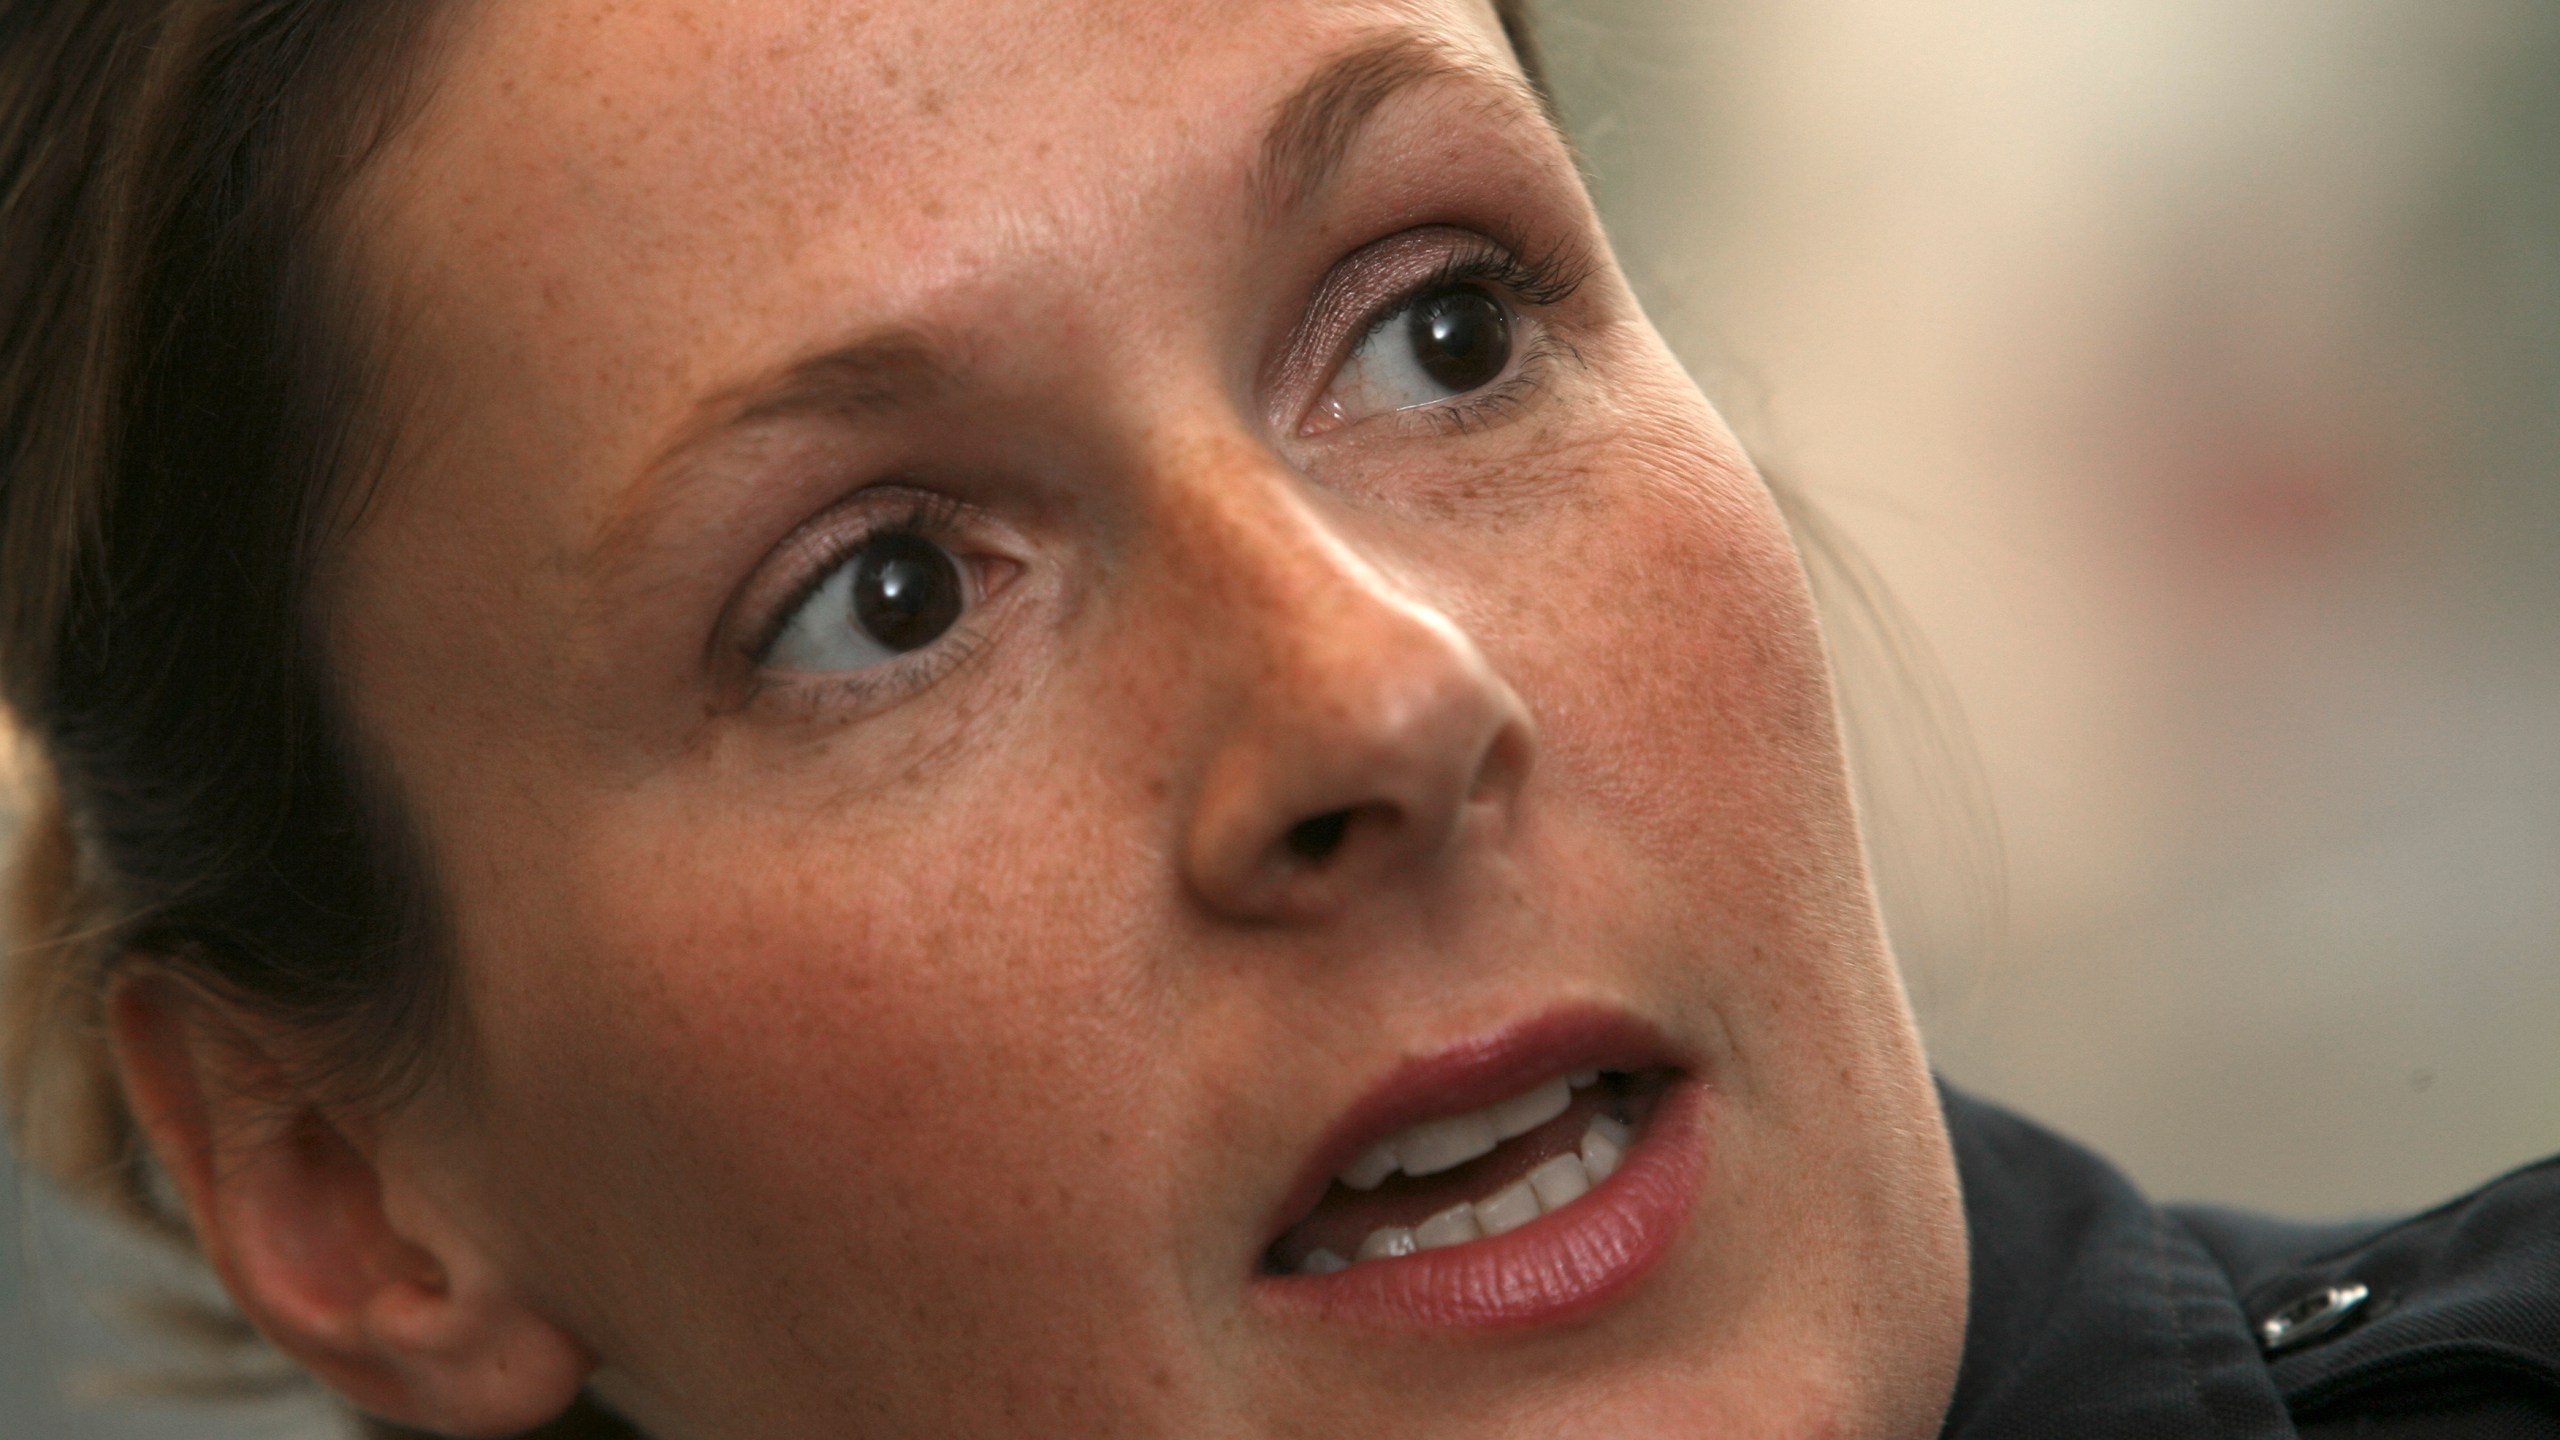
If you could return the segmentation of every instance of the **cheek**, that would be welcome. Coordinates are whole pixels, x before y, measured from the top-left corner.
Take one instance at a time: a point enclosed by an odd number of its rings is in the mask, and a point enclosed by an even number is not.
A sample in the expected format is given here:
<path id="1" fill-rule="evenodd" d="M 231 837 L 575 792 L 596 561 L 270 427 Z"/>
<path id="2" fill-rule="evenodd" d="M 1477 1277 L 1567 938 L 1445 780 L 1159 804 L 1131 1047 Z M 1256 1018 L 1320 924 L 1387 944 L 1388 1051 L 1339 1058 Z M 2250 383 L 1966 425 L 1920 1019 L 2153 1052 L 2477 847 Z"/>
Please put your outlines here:
<path id="1" fill-rule="evenodd" d="M 990 1327 L 971 1299 L 1039 1292 L 1109 1295 L 1146 1269 L 1121 1248 L 1167 1228 L 1162 1189 L 1134 1183 L 1161 1168 L 1130 1161 L 1147 1130 L 1144 1059 L 1162 1028 L 1118 898 L 1091 873 L 1111 852 L 1035 819 L 1056 812 L 1029 793 L 1004 806 L 963 794 L 916 805 L 800 805 L 745 787 L 688 786 L 683 804 L 636 801 L 582 832 L 596 839 L 545 876 L 540 904 L 521 894 L 477 914 L 509 913 L 508 933 L 477 936 L 466 955 L 543 957 L 541 966 L 482 964 L 471 977 L 493 1095 L 510 1097 L 505 1136 L 521 1214 L 581 1214 L 613 1247 L 638 1246 L 689 1281 L 598 1299 L 624 1317 L 677 1292 L 753 1332 L 757 1305 L 826 1296 L 843 1312 L 812 1323 L 886 1328 L 941 1349 Z M 609 1273 L 592 1253 L 558 1257 L 567 1274 Z M 1039 1344 L 1017 1337 L 1022 1373 L 1037 1374 Z M 1121 1297 L 1137 1334 L 1142 1300 Z M 1090 1336 L 1059 1352 L 1094 1351 Z"/>
<path id="2" fill-rule="evenodd" d="M 1806 908 L 1808 879 L 1826 875 L 1851 881 L 1816 907 L 1863 903 L 1862 871 L 1825 658 L 1801 567 L 1775 503 L 1694 391 L 1671 390 L 1611 416 L 1613 439 L 1588 459 L 1590 501 L 1565 524 L 1544 568 L 1552 583 L 1519 587 L 1520 602 L 1504 615 L 1523 689 L 1541 720 L 1555 798 L 1641 851 L 1651 867 L 1724 904 L 1755 896 L 1763 933 Z"/>

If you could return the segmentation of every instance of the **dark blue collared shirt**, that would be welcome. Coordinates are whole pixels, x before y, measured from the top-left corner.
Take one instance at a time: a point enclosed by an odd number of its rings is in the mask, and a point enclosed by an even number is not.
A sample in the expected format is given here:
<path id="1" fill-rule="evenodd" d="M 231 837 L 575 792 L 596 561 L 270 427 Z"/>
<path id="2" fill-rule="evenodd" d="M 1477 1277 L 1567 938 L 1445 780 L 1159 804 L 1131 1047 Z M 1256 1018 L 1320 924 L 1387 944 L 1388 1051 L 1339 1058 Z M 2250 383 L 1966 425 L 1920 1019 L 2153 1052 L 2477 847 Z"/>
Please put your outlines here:
<path id="1" fill-rule="evenodd" d="M 1944 1091 L 1969 1220 L 1973 1293 L 1962 1369 L 1942 1440 L 2560 1440 L 2560 1158 L 2517 1171 L 2450 1203 L 2405 1220 L 2324 1226 L 2292 1224 L 2231 1211 L 2154 1205 L 2097 1155 L 1998 1108 Z"/>

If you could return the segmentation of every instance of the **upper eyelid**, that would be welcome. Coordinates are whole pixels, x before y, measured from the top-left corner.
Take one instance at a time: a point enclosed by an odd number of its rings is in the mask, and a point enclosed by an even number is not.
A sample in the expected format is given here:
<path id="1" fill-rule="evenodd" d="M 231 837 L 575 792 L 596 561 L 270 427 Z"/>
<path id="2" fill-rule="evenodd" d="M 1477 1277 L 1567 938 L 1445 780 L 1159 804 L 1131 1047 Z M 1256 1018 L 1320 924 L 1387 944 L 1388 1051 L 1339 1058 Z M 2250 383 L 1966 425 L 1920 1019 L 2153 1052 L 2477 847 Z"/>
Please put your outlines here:
<path id="1" fill-rule="evenodd" d="M 1436 266 L 1428 273 L 1403 282 L 1377 298 L 1377 315 L 1390 315 L 1398 307 L 1438 288 L 1467 281 L 1492 282 L 1534 308 L 1552 308 L 1569 300 L 1588 276 L 1588 264 L 1565 246 L 1528 255 L 1487 235 L 1456 230 Z"/>
<path id="2" fill-rule="evenodd" d="M 1359 343 L 1373 335 L 1405 305 L 1436 286 L 1467 279 L 1491 280 L 1537 309 L 1551 308 L 1571 299 L 1591 273 L 1592 262 L 1577 245 L 1562 241 L 1532 255 L 1485 233 L 1454 225 L 1432 225 L 1413 228 L 1365 245 L 1336 263 L 1320 282 L 1314 300 L 1274 363 L 1273 395 L 1293 414 L 1272 418 L 1293 431 L 1303 420 L 1303 413 Z M 1399 254 L 1427 250 L 1437 258 L 1427 271 L 1380 279 L 1379 271 L 1396 271 Z"/>
<path id="3" fill-rule="evenodd" d="M 1341 347 L 1366 335 L 1378 317 L 1409 296 L 1416 278 L 1401 278 L 1385 284 L 1377 283 L 1376 272 L 1393 266 L 1393 253 L 1427 249 L 1446 252 L 1447 241 L 1436 241 L 1427 228 L 1399 233 L 1360 247 L 1331 265 L 1317 282 L 1311 298 L 1270 363 L 1271 391 L 1277 398 L 1309 384 L 1311 371 L 1329 375 L 1341 360 Z"/>
<path id="4" fill-rule="evenodd" d="M 1441 286 L 1473 280 L 1494 282 L 1536 308 L 1551 308 L 1570 300 L 1588 274 L 1559 249 L 1528 258 L 1481 236 L 1476 247 L 1468 251 L 1451 253 L 1434 274 L 1404 293 L 1407 301 Z"/>
<path id="5" fill-rule="evenodd" d="M 1518 295 L 1523 287 L 1509 278 L 1504 266 L 1518 263 L 1506 254 L 1499 257 L 1484 256 L 1469 258 L 1452 256 L 1441 268 L 1376 305 L 1362 328 L 1348 338 L 1344 354 L 1335 360 L 1335 373 L 1348 358 L 1351 351 L 1373 338 L 1423 297 L 1457 285 L 1490 281 L 1505 291 Z M 1542 307 L 1556 301 L 1531 301 Z"/>

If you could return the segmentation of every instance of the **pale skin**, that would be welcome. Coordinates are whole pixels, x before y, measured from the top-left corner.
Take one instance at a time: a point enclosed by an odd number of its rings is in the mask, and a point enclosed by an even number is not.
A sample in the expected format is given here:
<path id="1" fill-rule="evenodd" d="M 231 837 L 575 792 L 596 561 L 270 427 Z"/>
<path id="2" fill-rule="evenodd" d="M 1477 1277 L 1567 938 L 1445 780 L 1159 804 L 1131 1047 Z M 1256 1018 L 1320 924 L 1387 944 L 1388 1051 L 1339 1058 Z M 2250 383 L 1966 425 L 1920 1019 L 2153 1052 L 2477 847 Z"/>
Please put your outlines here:
<path id="1" fill-rule="evenodd" d="M 1951 1393 L 1965 1306 L 1963 1225 L 1942 1122 L 1869 889 L 1803 572 L 1763 485 L 1627 293 L 1562 143 L 1526 93 L 1489 6 L 1434 3 L 1056 3 L 1052 0 L 483 0 L 456 13 L 422 114 L 365 180 L 348 221 L 404 396 L 399 453 L 329 570 L 326 631 L 354 721 L 383 759 L 435 865 L 459 975 L 456 1061 L 388 1115 L 250 1092 L 286 1038 L 164 981 L 127 982 L 113 1010 L 128 1086 L 226 1284 L 269 1337 L 362 1406 L 423 1427 L 477 1436 L 536 1424 L 589 1384 L 663 1440 L 840 1436 L 1929 1437 Z M 1400 1063 L 1563 1005 L 1611 1011 L 1666 1037 L 1710 1103 L 1702 1184 L 1660 1263 L 1588 1314 L 1488 1333 L 1336 1322 L 1262 1303 L 1270 1212 L 1330 1125 Z M 931 643 L 857 669 L 766 644 L 854 534 L 916 525 L 966 580 L 966 612 Z M 1524 261 L 1478 285 L 1511 315 L 1514 359 L 1479 392 L 1420 397 L 1347 366 L 1369 323 L 1462 258 Z M 1385 79 L 1333 88 L 1320 144 L 1272 127 L 1349 55 Z M 1346 815 L 1321 858 L 1291 847 L 1293 826 Z"/>

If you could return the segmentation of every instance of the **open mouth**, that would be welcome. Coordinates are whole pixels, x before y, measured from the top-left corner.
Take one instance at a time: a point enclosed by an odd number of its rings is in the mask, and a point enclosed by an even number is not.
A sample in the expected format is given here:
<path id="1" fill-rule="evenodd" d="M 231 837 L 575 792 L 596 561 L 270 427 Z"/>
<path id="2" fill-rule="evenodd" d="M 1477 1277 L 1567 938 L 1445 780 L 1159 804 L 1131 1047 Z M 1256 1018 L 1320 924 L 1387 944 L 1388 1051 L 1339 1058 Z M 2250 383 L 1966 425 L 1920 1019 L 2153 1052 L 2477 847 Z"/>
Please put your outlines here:
<path id="1" fill-rule="evenodd" d="M 1564 1320 L 1609 1302 L 1665 1260 L 1685 1232 L 1706 1181 L 1712 1090 L 1672 1046 L 1622 1012 L 1571 1007 L 1411 1060 L 1383 1078 L 1332 1130 L 1272 1212 L 1253 1266 L 1260 1303 L 1304 1320 L 1388 1329 L 1503 1328 Z"/>
<path id="2" fill-rule="evenodd" d="M 1575 1206 L 1614 1177 L 1642 1133 L 1672 1072 L 1650 1068 L 1633 1071 L 1587 1069 L 1559 1076 L 1482 1108 L 1405 1127 L 1366 1148 L 1335 1176 L 1311 1211 L 1274 1241 L 1262 1257 L 1265 1273 L 1325 1275 L 1376 1261 L 1465 1245 L 1510 1233 Z"/>

